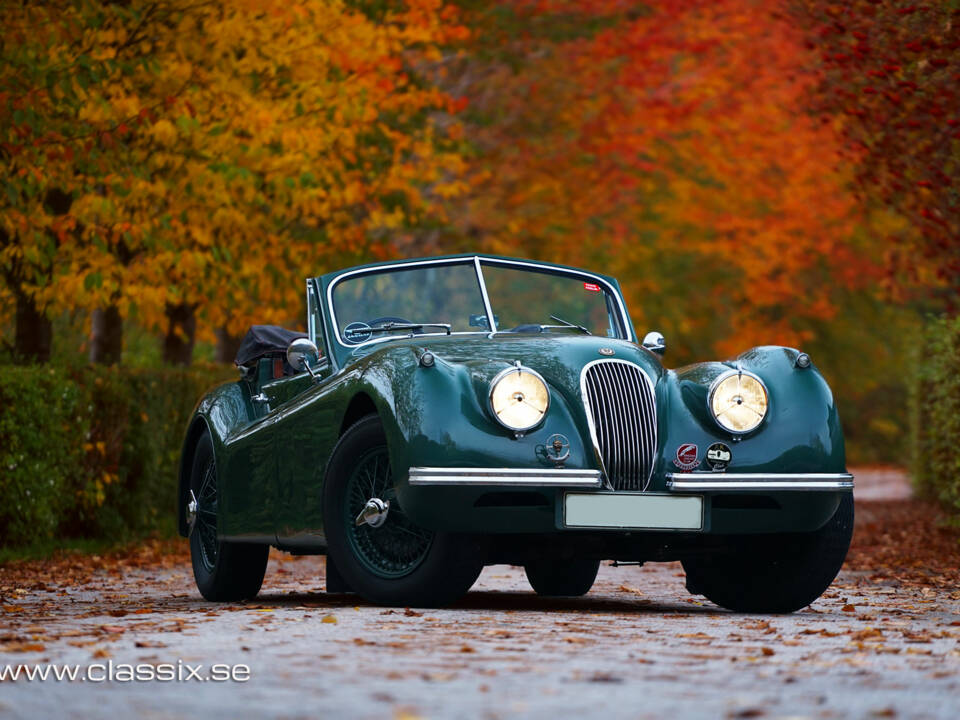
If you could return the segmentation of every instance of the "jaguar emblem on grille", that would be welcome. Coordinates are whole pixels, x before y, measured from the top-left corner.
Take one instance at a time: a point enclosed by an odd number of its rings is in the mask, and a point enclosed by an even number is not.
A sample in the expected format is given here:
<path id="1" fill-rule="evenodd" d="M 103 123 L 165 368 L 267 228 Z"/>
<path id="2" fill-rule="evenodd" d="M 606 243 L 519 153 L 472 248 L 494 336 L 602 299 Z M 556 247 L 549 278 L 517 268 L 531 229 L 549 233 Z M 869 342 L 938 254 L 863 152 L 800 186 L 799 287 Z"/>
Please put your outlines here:
<path id="1" fill-rule="evenodd" d="M 602 355 L 607 356 L 611 356 L 615 354 L 615 352 L 612 348 L 606 347 L 602 347 L 597 351 Z"/>

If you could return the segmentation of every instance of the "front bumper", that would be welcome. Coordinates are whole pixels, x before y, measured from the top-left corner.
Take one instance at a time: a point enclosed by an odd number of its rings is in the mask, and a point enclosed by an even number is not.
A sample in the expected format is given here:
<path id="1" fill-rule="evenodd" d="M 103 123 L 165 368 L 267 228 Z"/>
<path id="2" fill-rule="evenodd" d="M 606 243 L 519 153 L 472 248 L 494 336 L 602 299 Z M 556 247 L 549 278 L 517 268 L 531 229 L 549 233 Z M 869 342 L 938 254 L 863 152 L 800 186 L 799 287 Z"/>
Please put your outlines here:
<path id="1" fill-rule="evenodd" d="M 848 473 L 736 473 L 714 472 L 691 472 L 687 473 L 666 473 L 666 489 L 675 492 L 696 492 L 700 493 L 708 491 L 732 492 L 831 491 L 853 490 L 854 486 L 854 476 Z"/>
<path id="2" fill-rule="evenodd" d="M 456 468 L 414 467 L 409 470 L 409 483 L 413 486 L 475 486 L 544 488 L 602 488 L 604 484 L 600 470 L 556 468 Z M 673 492 L 729 492 L 834 491 L 853 490 L 855 477 L 848 473 L 756 473 L 688 472 L 686 473 L 666 473 L 666 488 Z"/>
<path id="3" fill-rule="evenodd" d="M 411 486 L 471 486 L 547 488 L 599 488 L 603 486 L 602 476 L 599 470 L 557 468 L 553 469 L 503 468 L 442 468 L 412 467 L 409 472 L 409 482 Z"/>
<path id="4" fill-rule="evenodd" d="M 487 534 L 540 534 L 589 531 L 610 532 L 729 534 L 813 531 L 832 516 L 842 495 L 851 492 L 854 480 L 848 473 L 810 474 L 677 472 L 664 475 L 647 491 L 611 491 L 599 469 L 552 468 L 410 467 L 409 480 L 398 485 L 398 499 L 408 517 L 420 526 L 439 531 Z M 694 497 L 701 507 L 694 507 Z"/>

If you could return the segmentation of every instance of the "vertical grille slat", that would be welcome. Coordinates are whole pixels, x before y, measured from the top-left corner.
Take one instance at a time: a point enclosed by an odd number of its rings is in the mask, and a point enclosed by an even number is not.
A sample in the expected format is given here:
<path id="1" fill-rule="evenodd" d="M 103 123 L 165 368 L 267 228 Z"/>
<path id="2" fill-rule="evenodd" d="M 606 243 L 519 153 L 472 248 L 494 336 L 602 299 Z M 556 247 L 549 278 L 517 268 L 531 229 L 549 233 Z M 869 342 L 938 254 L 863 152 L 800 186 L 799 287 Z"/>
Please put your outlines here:
<path id="1" fill-rule="evenodd" d="M 618 360 L 602 360 L 590 364 L 585 370 L 582 384 L 585 406 L 591 420 L 606 474 L 616 490 L 644 490 L 652 472 L 657 442 L 657 424 L 655 400 L 652 387 L 647 377 L 639 367 L 631 363 Z"/>

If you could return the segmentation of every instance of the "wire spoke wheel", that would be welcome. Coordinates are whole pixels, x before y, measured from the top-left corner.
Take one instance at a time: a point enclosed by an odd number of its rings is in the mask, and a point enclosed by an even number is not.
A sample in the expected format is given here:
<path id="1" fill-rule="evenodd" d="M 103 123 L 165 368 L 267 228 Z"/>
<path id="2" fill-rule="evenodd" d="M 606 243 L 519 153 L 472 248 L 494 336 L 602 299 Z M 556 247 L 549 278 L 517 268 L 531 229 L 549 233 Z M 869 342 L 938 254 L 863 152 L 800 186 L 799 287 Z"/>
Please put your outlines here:
<path id="1" fill-rule="evenodd" d="M 195 531 L 198 535 L 201 561 L 206 569 L 212 572 L 216 565 L 219 546 L 217 535 L 217 500 L 216 467 L 212 456 L 205 469 L 196 495 L 197 499 L 197 515 Z"/>
<path id="2" fill-rule="evenodd" d="M 415 525 L 403 512 L 396 501 L 393 479 L 386 446 L 377 446 L 361 454 L 348 479 L 343 507 L 343 522 L 347 530 L 348 542 L 355 556 L 367 570 L 383 578 L 401 578 L 414 571 L 428 554 L 434 534 Z M 390 499 L 389 511 L 385 522 L 377 528 L 365 523 L 358 526 L 354 520 L 372 498 Z"/>

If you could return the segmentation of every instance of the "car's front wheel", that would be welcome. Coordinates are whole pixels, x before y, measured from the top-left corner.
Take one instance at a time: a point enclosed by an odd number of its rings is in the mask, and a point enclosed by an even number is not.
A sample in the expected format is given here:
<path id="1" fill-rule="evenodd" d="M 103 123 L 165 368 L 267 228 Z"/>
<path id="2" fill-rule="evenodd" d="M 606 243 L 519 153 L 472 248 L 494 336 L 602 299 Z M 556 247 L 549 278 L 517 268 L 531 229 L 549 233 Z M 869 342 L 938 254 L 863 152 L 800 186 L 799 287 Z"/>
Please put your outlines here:
<path id="1" fill-rule="evenodd" d="M 765 613 L 790 613 L 806 607 L 819 597 L 831 584 L 842 566 L 851 542 L 854 522 L 854 506 L 852 493 L 845 493 L 833 517 L 819 530 L 808 533 L 742 536 L 731 539 L 732 550 L 725 554 L 684 560 L 683 565 L 687 578 L 687 588 L 691 593 L 703 595 L 719 606 L 738 612 Z"/>
<path id="2" fill-rule="evenodd" d="M 590 591 L 598 573 L 600 560 L 580 559 L 561 560 L 549 559 L 530 562 L 524 566 L 526 575 L 531 586 L 538 595 L 552 597 L 576 597 L 584 595 Z"/>
<path id="3" fill-rule="evenodd" d="M 370 601 L 385 605 L 433 607 L 450 604 L 467 592 L 482 571 L 483 557 L 472 537 L 452 533 L 436 532 L 417 526 L 405 513 L 397 500 L 385 433 L 378 417 L 370 414 L 349 428 L 335 447 L 327 468 L 323 493 L 324 522 L 329 554 L 346 585 Z"/>
<path id="4" fill-rule="evenodd" d="M 269 545 L 222 542 L 218 538 L 218 516 L 219 490 L 217 469 L 210 436 L 205 433 L 196 445 L 190 479 L 190 504 L 188 509 L 190 528 L 189 542 L 195 581 L 202 596 L 209 601 L 235 601 L 253 598 L 259 593 L 268 561 Z"/>

